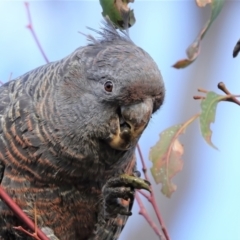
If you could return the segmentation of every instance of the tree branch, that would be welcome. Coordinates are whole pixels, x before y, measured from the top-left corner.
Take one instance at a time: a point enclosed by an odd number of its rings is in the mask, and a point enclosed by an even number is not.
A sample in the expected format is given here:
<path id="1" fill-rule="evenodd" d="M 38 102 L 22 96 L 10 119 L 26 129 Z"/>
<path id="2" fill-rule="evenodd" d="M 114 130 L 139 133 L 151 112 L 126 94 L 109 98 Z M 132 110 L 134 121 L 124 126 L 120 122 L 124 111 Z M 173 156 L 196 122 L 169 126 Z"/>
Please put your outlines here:
<path id="1" fill-rule="evenodd" d="M 29 3 L 27 2 L 25 2 L 26 12 L 27 10 L 28 21 L 28 25 L 26 26 L 30 31 L 40 51 L 43 57 L 48 64 L 49 62 L 49 61 L 40 43 L 33 27 L 32 20 L 31 21 L 31 16 L 29 8 Z"/>
<path id="2" fill-rule="evenodd" d="M 165 238 L 159 230 L 155 223 L 152 221 L 146 210 L 146 209 L 143 204 L 141 200 L 139 194 L 138 196 L 138 192 L 137 191 L 135 195 L 136 201 L 137 201 L 140 208 L 139 214 L 143 216 L 149 224 L 159 238 L 161 240 L 165 240 Z"/>
<path id="3" fill-rule="evenodd" d="M 155 195 L 153 190 L 152 187 L 153 186 L 150 186 L 151 192 L 150 197 L 146 197 L 144 193 L 144 195 L 148 200 L 151 204 L 154 210 L 160 225 L 163 233 L 166 239 L 166 240 L 170 240 L 170 237 L 166 228 L 160 212 L 156 203 Z M 139 145 L 138 143 L 137 148 L 142 165 L 142 169 L 146 180 L 150 181 L 147 172 L 147 170 L 146 165 Z M 141 191 L 140 193 L 143 195 L 143 194 Z"/>

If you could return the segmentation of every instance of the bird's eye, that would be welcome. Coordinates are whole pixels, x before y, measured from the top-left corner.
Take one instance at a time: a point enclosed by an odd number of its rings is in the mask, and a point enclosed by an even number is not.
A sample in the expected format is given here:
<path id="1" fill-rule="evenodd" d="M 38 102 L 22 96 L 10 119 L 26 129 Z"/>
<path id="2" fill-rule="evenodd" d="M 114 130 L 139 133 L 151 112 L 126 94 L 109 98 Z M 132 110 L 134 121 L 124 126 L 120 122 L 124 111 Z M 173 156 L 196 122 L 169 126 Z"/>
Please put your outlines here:
<path id="1" fill-rule="evenodd" d="M 105 81 L 104 87 L 105 91 L 110 92 L 112 92 L 113 88 L 113 83 L 111 81 L 107 81 L 106 83 Z"/>

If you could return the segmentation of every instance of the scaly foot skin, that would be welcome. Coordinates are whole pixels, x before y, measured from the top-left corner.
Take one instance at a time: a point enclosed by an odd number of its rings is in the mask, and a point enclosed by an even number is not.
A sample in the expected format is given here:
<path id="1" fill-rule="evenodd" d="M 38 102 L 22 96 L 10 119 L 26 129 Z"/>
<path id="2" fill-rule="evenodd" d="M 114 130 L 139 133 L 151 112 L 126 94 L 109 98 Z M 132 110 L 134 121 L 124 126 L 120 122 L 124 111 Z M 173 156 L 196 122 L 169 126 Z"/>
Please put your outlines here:
<path id="1" fill-rule="evenodd" d="M 102 190 L 103 194 L 104 213 L 105 217 L 114 217 L 118 214 L 129 216 L 133 215 L 132 214 L 131 211 L 127 210 L 129 209 L 121 203 L 121 199 L 133 201 L 134 197 L 134 189 L 144 189 L 150 192 L 151 192 L 150 188 L 150 184 L 147 180 L 139 178 L 139 174 L 138 173 L 134 175 L 136 176 L 126 175 L 128 174 L 123 174 L 118 177 L 114 177 L 108 180 L 106 184 L 104 186 Z"/>

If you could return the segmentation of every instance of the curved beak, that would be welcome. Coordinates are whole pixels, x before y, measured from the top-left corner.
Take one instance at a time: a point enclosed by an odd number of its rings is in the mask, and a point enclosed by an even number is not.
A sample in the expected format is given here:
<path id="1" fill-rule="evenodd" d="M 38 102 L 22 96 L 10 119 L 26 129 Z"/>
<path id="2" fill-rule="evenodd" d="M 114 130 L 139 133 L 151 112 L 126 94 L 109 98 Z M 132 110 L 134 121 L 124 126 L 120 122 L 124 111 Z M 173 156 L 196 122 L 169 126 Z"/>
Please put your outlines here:
<path id="1" fill-rule="evenodd" d="M 152 114 L 153 106 L 153 104 L 152 99 L 148 98 L 142 102 L 135 104 L 127 106 L 124 106 L 120 107 L 119 120 L 118 128 L 115 134 L 112 134 L 109 140 L 109 143 L 111 147 L 119 150 L 126 150 L 130 148 L 136 144 L 142 133 L 146 127 L 149 121 Z"/>

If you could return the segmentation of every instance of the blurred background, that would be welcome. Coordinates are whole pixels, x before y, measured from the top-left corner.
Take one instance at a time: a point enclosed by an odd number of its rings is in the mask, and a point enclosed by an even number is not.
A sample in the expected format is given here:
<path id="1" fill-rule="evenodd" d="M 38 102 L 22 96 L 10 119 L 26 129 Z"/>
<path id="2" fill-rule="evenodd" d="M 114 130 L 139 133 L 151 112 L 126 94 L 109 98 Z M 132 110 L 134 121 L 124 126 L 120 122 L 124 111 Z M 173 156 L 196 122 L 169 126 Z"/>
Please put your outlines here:
<path id="1" fill-rule="evenodd" d="M 220 93 L 216 85 L 222 80 L 233 94 L 240 94 L 240 55 L 236 59 L 232 59 L 233 48 L 240 37 L 240 1 L 226 1 L 222 11 L 206 35 L 201 46 L 201 53 L 198 59 L 186 69 L 178 70 L 171 67 L 178 59 L 185 58 L 185 50 L 197 35 L 210 16 L 210 7 L 198 8 L 194 0 L 158 1 L 146 1 L 136 0 L 134 4 L 129 5 L 134 9 L 137 22 L 130 30 L 130 36 L 135 43 L 149 53 L 157 63 L 162 73 L 166 86 L 166 100 L 160 111 L 153 117 L 150 125 L 141 138 L 140 143 L 147 165 L 150 169 L 151 163 L 148 159 L 149 149 L 159 140 L 159 133 L 172 125 L 183 122 L 200 111 L 200 102 L 192 99 L 199 87 Z M 183 156 L 184 168 L 173 180 L 178 187 L 176 191 L 169 200 L 160 193 L 161 186 L 154 185 L 158 205 L 172 240 L 240 240 L 239 226 L 240 219 L 240 109 L 236 104 L 224 102 L 219 104 L 215 123 L 211 126 L 213 133 L 212 141 L 219 148 L 219 152 L 207 145 L 200 134 L 198 121 L 194 122 L 180 139 L 186 149 Z M 102 17 L 99 1 L 55 1 L 30 1 L 30 9 L 34 28 L 45 52 L 50 61 L 58 60 L 73 52 L 77 47 L 87 45 L 85 37 L 77 32 L 91 33 L 85 26 L 99 29 Z M 12 79 L 45 63 L 43 58 L 30 32 L 26 27 L 28 21 L 25 7 L 23 1 L 0 0 L 0 81 L 7 82 L 12 72 Z M 139 208 L 136 202 L 133 209 L 133 215 L 129 220 L 119 240 L 133 240 L 158 239 L 143 217 L 138 214 Z M 157 223 L 152 207 L 144 198 L 143 200 L 148 212 Z"/>

